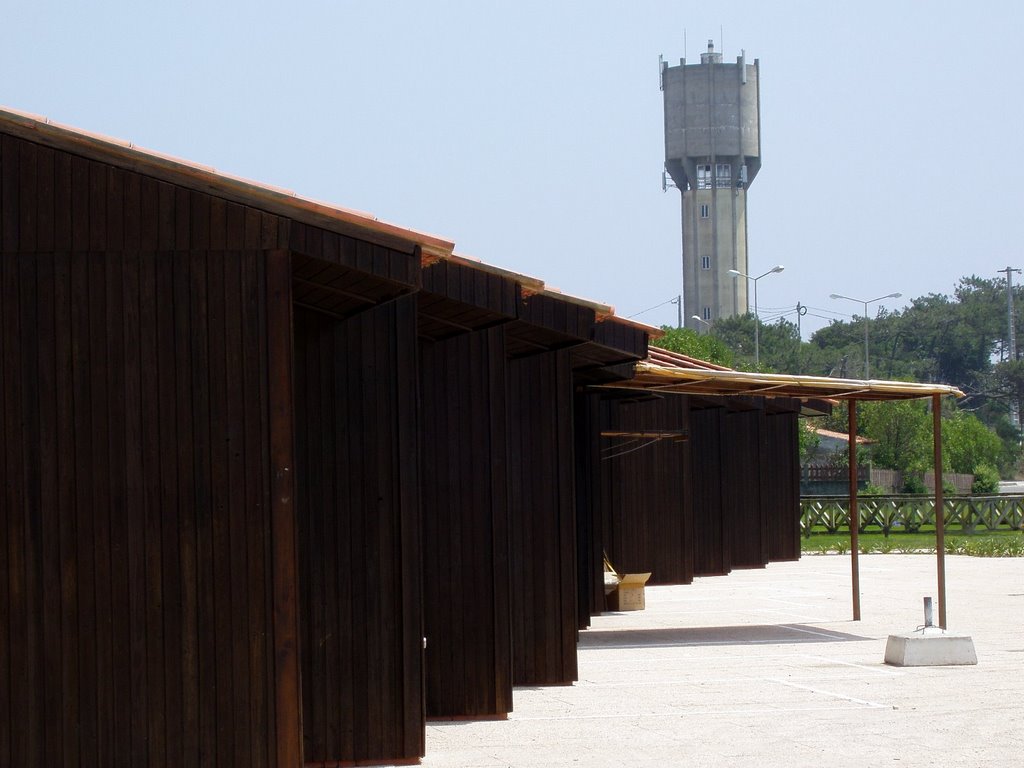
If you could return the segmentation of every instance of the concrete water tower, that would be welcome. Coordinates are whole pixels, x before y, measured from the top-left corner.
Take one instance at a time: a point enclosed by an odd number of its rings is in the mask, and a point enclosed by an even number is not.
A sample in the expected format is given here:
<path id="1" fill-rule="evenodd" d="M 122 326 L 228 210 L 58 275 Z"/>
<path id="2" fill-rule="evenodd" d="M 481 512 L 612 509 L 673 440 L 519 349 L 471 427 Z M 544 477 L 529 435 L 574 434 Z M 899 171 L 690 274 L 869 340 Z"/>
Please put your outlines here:
<path id="1" fill-rule="evenodd" d="M 748 275 L 746 202 L 747 190 L 760 169 L 759 102 L 759 62 L 748 65 L 742 52 L 735 63 L 722 63 L 722 54 L 715 51 L 711 40 L 699 64 L 688 64 L 682 58 L 678 66 L 661 65 L 661 85 L 664 95 L 666 170 L 682 195 L 683 315 L 689 328 L 698 326 L 693 314 L 709 322 L 748 312 L 748 280 L 729 275 L 731 268 Z"/>

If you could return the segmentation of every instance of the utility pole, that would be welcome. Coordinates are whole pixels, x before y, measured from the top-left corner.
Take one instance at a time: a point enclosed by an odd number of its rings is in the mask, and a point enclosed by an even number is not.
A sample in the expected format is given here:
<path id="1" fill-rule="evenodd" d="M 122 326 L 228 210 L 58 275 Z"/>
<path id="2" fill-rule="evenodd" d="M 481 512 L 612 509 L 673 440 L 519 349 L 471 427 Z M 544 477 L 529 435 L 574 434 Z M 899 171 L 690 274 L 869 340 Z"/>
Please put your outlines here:
<path id="1" fill-rule="evenodd" d="M 678 295 L 671 303 L 677 304 L 677 329 L 681 329 L 683 327 L 682 314 L 682 310 L 683 304 L 681 295 Z"/>
<path id="2" fill-rule="evenodd" d="M 1007 359 L 1011 361 L 1017 361 L 1017 351 L 1015 331 L 1012 284 L 1012 276 L 1014 272 L 1021 274 L 1021 270 L 1008 266 L 998 272 L 1006 274 L 1007 294 L 1007 311 L 1008 333 L 1007 338 L 1008 342 Z M 1011 399 L 1011 420 L 1019 430 L 1021 425 L 1020 418 L 1020 403 L 1015 399 Z"/>
<path id="3" fill-rule="evenodd" d="M 800 341 L 802 341 L 802 335 L 801 320 L 802 316 L 807 313 L 808 309 L 805 305 L 803 305 L 798 301 L 796 305 L 796 312 L 798 328 L 798 336 Z"/>
<path id="4" fill-rule="evenodd" d="M 1008 266 L 998 272 L 1006 274 L 1007 294 L 1008 342 L 1008 351 L 1007 356 L 1010 361 L 1017 359 L 1017 353 L 1014 322 L 1013 296 L 1012 289 L 1012 272 L 1020 273 L 1022 271 Z"/>

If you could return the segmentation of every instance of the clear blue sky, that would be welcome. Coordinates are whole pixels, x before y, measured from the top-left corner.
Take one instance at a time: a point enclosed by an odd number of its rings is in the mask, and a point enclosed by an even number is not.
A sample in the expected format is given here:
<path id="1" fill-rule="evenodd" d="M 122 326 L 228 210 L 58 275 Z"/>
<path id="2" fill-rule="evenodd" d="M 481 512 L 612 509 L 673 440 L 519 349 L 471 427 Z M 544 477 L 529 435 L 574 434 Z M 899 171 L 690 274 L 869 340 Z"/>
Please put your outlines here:
<path id="1" fill-rule="evenodd" d="M 0 104 L 140 144 L 452 239 L 458 252 L 539 277 L 561 290 L 614 304 L 621 315 L 639 313 L 680 293 L 679 192 L 662 193 L 663 125 L 657 58 L 696 60 L 710 37 L 731 61 L 742 49 L 761 62 L 762 170 L 751 187 L 749 201 L 750 270 L 759 273 L 781 262 L 787 269 L 760 282 L 762 318 L 802 303 L 811 307 L 803 334 L 858 306 L 827 298 L 833 291 L 867 299 L 899 290 L 907 299 L 932 292 L 949 293 L 963 274 L 993 277 L 1005 265 L 1024 266 L 1020 245 L 1024 203 L 1016 151 L 1024 124 L 1020 55 L 1024 10 L 1011 0 L 808 2 L 419 2 L 235 2 L 0 0 Z M 637 319 L 674 325 L 675 307 L 667 303 Z"/>

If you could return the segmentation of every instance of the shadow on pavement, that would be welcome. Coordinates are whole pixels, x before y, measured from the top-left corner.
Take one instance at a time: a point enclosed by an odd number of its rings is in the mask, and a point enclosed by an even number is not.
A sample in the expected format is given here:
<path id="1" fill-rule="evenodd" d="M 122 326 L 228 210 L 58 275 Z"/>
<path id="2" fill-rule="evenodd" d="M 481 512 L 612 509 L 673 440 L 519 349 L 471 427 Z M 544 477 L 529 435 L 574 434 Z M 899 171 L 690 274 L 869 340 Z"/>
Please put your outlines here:
<path id="1" fill-rule="evenodd" d="M 580 633 L 579 649 L 708 646 L 753 645 L 757 644 L 778 645 L 810 643 L 854 642 L 875 639 L 798 624 L 781 624 L 777 625 L 746 625 L 715 627 L 611 630 L 603 629 L 590 629 Z"/>

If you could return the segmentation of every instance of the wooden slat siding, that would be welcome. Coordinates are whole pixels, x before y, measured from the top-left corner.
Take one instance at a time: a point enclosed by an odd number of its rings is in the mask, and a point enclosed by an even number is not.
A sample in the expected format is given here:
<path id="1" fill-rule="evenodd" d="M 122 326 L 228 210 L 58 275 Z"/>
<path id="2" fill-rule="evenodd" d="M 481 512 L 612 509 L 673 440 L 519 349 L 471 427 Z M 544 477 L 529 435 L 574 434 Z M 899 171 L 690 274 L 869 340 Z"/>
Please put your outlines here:
<path id="1" fill-rule="evenodd" d="M 124 249 L 126 253 L 138 253 L 141 249 L 142 206 L 141 177 L 135 174 L 124 173 L 124 202 L 122 222 L 123 228 Z M 70 156 L 60 153 L 57 156 L 58 163 L 57 168 L 58 172 L 56 181 L 58 192 L 61 188 L 61 160 L 64 159 L 70 162 Z M 67 240 L 67 245 L 62 246 L 63 238 L 57 237 L 57 249 L 70 250 L 70 239 Z M 58 200 L 57 216 L 59 223 L 61 210 Z"/>
<path id="2" fill-rule="evenodd" d="M 595 321 L 595 314 L 592 309 L 563 300 L 543 295 L 534 295 L 521 300 L 519 316 L 525 322 L 585 340 L 590 339 Z"/>
<path id="3" fill-rule="evenodd" d="M 107 217 L 106 213 L 108 168 L 104 165 L 90 161 L 89 166 L 89 250 L 97 253 L 107 250 Z"/>
<path id="4" fill-rule="evenodd" d="M 148 695 L 146 671 L 147 650 L 146 615 L 146 556 L 144 514 L 145 508 L 143 466 L 141 453 L 143 409 L 142 405 L 141 324 L 141 303 L 139 275 L 140 257 L 136 254 L 126 254 L 123 266 L 124 348 L 125 384 L 122 394 L 126 414 L 125 433 L 126 455 L 126 504 L 130 514 L 130 526 L 127 532 L 127 560 L 129 579 L 129 654 L 131 717 L 129 747 L 131 764 L 143 764 L 148 761 L 147 740 Z"/>
<path id="5" fill-rule="evenodd" d="M 249 598 L 247 583 L 247 542 L 248 538 L 246 510 L 245 400 L 233 394 L 245 392 L 243 361 L 243 257 L 233 257 L 224 262 L 224 290 L 226 355 L 227 416 L 226 447 L 228 452 L 227 463 L 229 498 L 229 552 L 232 638 L 233 648 L 248 648 L 251 636 L 247 606 Z M 250 719 L 251 685 L 249 674 L 249 655 L 234 652 L 232 677 L 234 715 L 235 761 L 252 765 L 252 724 Z"/>
<path id="6" fill-rule="evenodd" d="M 294 222 L 284 217 L 140 174 L 5 134 L 0 139 L 7 151 L 0 180 L 0 200 L 5 200 L 0 225 L 0 247 L 5 251 L 100 251 L 150 251 L 195 248 L 212 250 L 289 247 L 305 254 L 307 240 L 328 259 L 407 286 L 418 285 L 421 264 L 417 255 L 367 243 L 308 224 Z M 55 233 L 52 243 L 48 232 L 50 189 L 33 181 L 25 204 L 21 202 L 21 155 L 28 157 L 29 179 L 37 178 L 38 157 L 53 163 L 55 203 L 52 211 Z M 138 220 L 132 215 L 139 199 L 143 209 L 153 211 Z M 234 215 L 241 215 L 237 222 L 227 222 L 228 206 L 234 206 Z M 62 232 L 73 239 L 69 242 L 55 237 Z M 328 240 L 340 247 L 324 249 Z M 59 219 L 66 218 L 71 227 L 62 226 Z"/>
<path id="7" fill-rule="evenodd" d="M 577 563 L 578 596 L 577 601 L 578 622 L 581 629 L 589 626 L 593 615 L 601 613 L 604 609 L 603 570 L 603 553 L 604 545 L 600 514 L 601 497 L 600 424 L 600 395 L 596 393 L 577 392 L 574 404 L 574 420 L 576 471 Z"/>
<path id="8" fill-rule="evenodd" d="M 111 629 L 111 594 L 109 420 L 108 411 L 109 361 L 107 351 L 107 308 L 105 259 L 101 253 L 90 253 L 87 257 L 89 300 L 91 304 L 88 331 L 91 421 L 92 425 L 92 452 L 90 456 L 93 487 L 91 502 L 94 528 L 95 572 L 96 665 L 97 682 L 96 705 L 98 722 L 97 739 L 97 760 L 100 765 L 109 764 L 113 757 L 113 690 L 112 686 L 113 644 Z"/>
<path id="9" fill-rule="evenodd" d="M 727 541 L 731 541 L 731 564 L 733 568 L 758 568 L 766 565 L 766 532 L 761 482 L 761 458 L 763 409 L 727 413 L 724 424 L 723 447 L 723 492 L 727 509 L 725 520 Z"/>
<path id="10" fill-rule="evenodd" d="M 227 248 L 239 248 L 244 247 L 245 239 L 245 230 L 246 210 L 243 206 L 230 202 L 226 204 L 225 213 L 225 239 Z"/>
<path id="11" fill-rule="evenodd" d="M 209 290 L 208 317 L 210 327 L 209 342 L 210 443 L 212 498 L 211 502 L 213 561 L 213 601 L 216 654 L 216 684 L 217 764 L 231 764 L 234 759 L 234 744 L 231 738 L 235 723 L 231 644 L 232 639 L 231 573 L 229 515 L 230 497 L 227 444 L 228 416 L 224 290 L 224 255 L 219 253 L 207 253 L 207 278 Z"/>
<path id="12" fill-rule="evenodd" d="M 11 301 L 9 327 L 18 337 L 16 348 L 21 363 L 10 371 L 9 382 L 20 405 L 19 417 L 7 431 L 9 457 L 13 458 L 11 475 L 20 490 L 13 499 L 14 524 L 10 530 L 9 551 L 9 591 L 11 603 L 10 621 L 14 644 L 12 658 L 12 689 L 18 692 L 17 709 L 13 714 L 20 727 L 15 728 L 12 764 L 40 767 L 43 749 L 42 663 L 40 625 L 41 616 L 33 609 L 42 599 L 37 590 L 37 562 L 41 555 L 41 541 L 37 541 L 40 486 L 38 427 L 38 371 L 29 334 L 36 321 L 35 262 L 25 257 L 8 259 L 6 274 L 13 287 L 3 298 Z"/>
<path id="13" fill-rule="evenodd" d="M 421 371 L 424 550 L 431 554 L 424 561 L 424 596 L 427 649 L 427 712 L 429 716 L 497 716 L 511 711 L 511 680 L 507 502 L 505 400 L 506 377 L 503 332 L 496 328 L 421 346 Z"/>
<path id="14" fill-rule="evenodd" d="M 326 708 L 322 700 L 325 695 L 325 675 L 314 677 L 311 670 L 325 667 L 325 642 L 318 642 L 318 633 L 323 632 L 323 601 L 314 599 L 324 570 L 323 537 L 320 518 L 302 514 L 297 521 L 301 560 L 306 564 L 300 584 L 300 599 L 302 603 L 302 674 L 305 684 L 302 689 L 305 733 L 304 738 L 304 754 L 323 754 L 326 747 L 324 739 Z M 296 384 L 295 416 L 297 424 L 322 423 L 321 400 L 331 398 L 330 392 L 320 393 L 323 378 L 320 370 L 324 338 L 313 338 L 306 347 L 303 342 L 307 337 L 304 324 L 307 316 L 300 312 L 296 317 L 296 365 L 306 367 L 306 376 L 297 371 Z M 308 504 L 311 510 L 323 507 L 323 470 L 317 450 L 309 450 L 308 441 L 299 439 L 296 446 L 296 493 L 301 504 Z"/>
<path id="15" fill-rule="evenodd" d="M 109 488 L 112 640 L 111 644 L 112 664 L 111 672 L 113 692 L 112 751 L 114 762 L 126 763 L 131 759 L 132 702 L 131 697 L 131 666 L 123 661 L 131 658 L 131 617 L 128 531 L 131 527 L 130 515 L 134 513 L 127 505 L 127 463 L 125 389 L 125 318 L 124 283 L 125 261 L 122 254 L 108 256 L 104 261 L 105 292 L 107 297 L 106 328 L 107 358 L 110 362 L 107 379 L 107 418 L 109 425 L 109 451 L 107 458 L 110 470 Z M 40 333 L 42 338 L 56 338 L 56 333 Z"/>
<path id="16" fill-rule="evenodd" d="M 18 198 L 20 202 L 18 211 L 19 215 L 18 226 L 18 250 L 27 253 L 37 251 L 37 222 L 38 198 L 36 168 L 37 146 L 28 142 L 24 142 L 19 145 L 18 172 Z"/>
<path id="17" fill-rule="evenodd" d="M 562 642 L 560 657 L 561 675 L 568 683 L 578 678 L 576 649 L 579 637 L 577 602 L 576 521 L 574 435 L 573 425 L 574 405 L 574 395 L 571 356 L 566 350 L 557 354 L 556 380 L 559 421 L 556 446 L 558 470 L 557 487 L 559 494 L 559 547 L 562 557 L 559 561 L 559 587 L 558 620 L 562 628 L 561 634 Z"/>
<path id="18" fill-rule="evenodd" d="M 509 362 L 510 395 L 509 422 L 512 457 L 509 480 L 512 491 L 510 511 L 513 588 L 513 660 L 514 680 L 517 685 L 570 684 L 577 675 L 575 644 L 578 618 L 576 609 L 574 476 L 572 440 L 572 386 L 568 352 L 556 352 Z"/>
<path id="19" fill-rule="evenodd" d="M 625 444 L 622 440 L 605 438 L 601 443 L 606 456 L 614 456 L 601 462 L 602 471 L 609 474 L 615 496 L 602 502 L 611 506 L 612 532 L 608 554 L 615 568 L 621 572 L 651 572 L 650 584 L 684 584 L 692 582 L 694 547 L 692 529 L 692 512 L 686 443 L 667 440 L 649 443 L 643 437 L 635 444 Z M 613 431 L 687 430 L 689 426 L 689 403 L 685 395 L 637 401 L 610 401 L 600 428 Z M 636 449 L 620 455 L 616 453 Z"/>
<path id="20" fill-rule="evenodd" d="M 78 581 L 75 494 L 75 452 L 73 405 L 73 357 L 71 329 L 71 259 L 65 254 L 55 255 L 54 276 L 54 319 L 56 436 L 58 476 L 57 480 L 60 589 L 60 668 L 59 687 L 61 702 L 61 746 L 63 766 L 77 766 L 79 762 L 78 736 L 79 688 L 77 651 L 78 647 Z M 62 242 L 62 228 L 69 241 L 70 221 L 68 217 L 63 225 L 59 225 L 56 234 L 57 242 Z M 62 175 L 58 172 L 56 181 L 59 191 Z"/>
<path id="21" fill-rule="evenodd" d="M 16 258 L 5 257 L 0 263 L 0 333 L 3 345 L 3 373 L 1 398 L 4 405 L 2 428 L 4 461 L 3 470 L 3 506 L 6 519 L 2 576 L 5 600 L 0 612 L 4 622 L 0 629 L 6 636 L 7 657 L 4 673 L 8 687 L 3 693 L 8 718 L 2 723 L 6 732 L 3 747 L 12 765 L 25 758 L 27 747 L 25 742 L 26 728 L 13 728 L 15 718 L 23 725 L 23 714 L 20 701 L 11 695 L 11 691 L 20 691 L 28 682 L 25 678 L 26 669 L 25 618 L 27 614 L 22 557 L 24 513 L 23 506 L 24 471 L 21 449 L 20 411 L 21 407 L 20 362 L 21 353 L 18 302 L 18 264 Z"/>
<path id="22" fill-rule="evenodd" d="M 61 670 L 61 585 L 59 475 L 56 348 L 44 343 L 38 347 L 37 403 L 39 416 L 37 426 L 39 438 L 38 470 L 40 474 L 39 507 L 33 517 L 38 530 L 34 533 L 42 539 L 38 567 L 41 573 L 42 589 L 38 605 L 42 607 L 41 634 L 43 676 L 40 681 L 39 695 L 42 699 L 43 735 L 42 764 L 58 767 L 63 761 L 63 744 L 60 676 Z M 42 339 L 55 337 L 55 259 L 51 255 L 38 259 L 37 310 L 33 323 Z"/>
<path id="23" fill-rule="evenodd" d="M 79 595 L 78 606 L 79 639 L 78 660 L 80 674 L 79 731 L 81 749 L 80 764 L 87 766 L 98 765 L 98 710 L 96 570 L 95 521 L 92 511 L 95 502 L 93 452 L 99 448 L 93 444 L 90 341 L 91 315 L 97 310 L 92 305 L 89 293 L 89 259 L 81 255 L 71 260 L 72 314 L 71 332 L 74 355 L 74 411 L 76 498 Z"/>
<path id="24" fill-rule="evenodd" d="M 163 458 L 161 454 L 159 380 L 163 373 L 159 369 L 157 311 L 158 296 L 155 258 L 143 254 L 138 263 L 139 305 L 139 364 L 142 371 L 139 389 L 140 405 L 144 410 L 137 449 L 141 454 L 142 485 L 140 519 L 143 529 L 142 542 L 144 561 L 145 592 L 144 624 L 146 636 L 145 674 L 146 698 L 146 747 L 150 761 L 166 761 L 165 696 L 165 679 L 163 667 L 165 655 L 164 638 L 165 630 L 163 612 L 164 590 L 163 580 L 162 501 L 160 481 Z"/>
<path id="25" fill-rule="evenodd" d="M 106 173 L 106 250 L 113 253 L 123 253 L 125 249 L 125 228 L 124 224 L 125 208 L 125 173 L 119 169 L 106 166 L 101 166 Z M 40 251 L 49 250 L 40 242 Z"/>
<path id="26" fill-rule="evenodd" d="M 71 156 L 71 198 L 72 236 L 71 247 L 73 251 L 81 253 L 87 252 L 89 247 L 90 228 L 89 183 L 89 161 L 76 156 Z"/>
<path id="27" fill-rule="evenodd" d="M 20 209 L 18 187 L 18 163 L 19 141 L 7 135 L 0 135 L 0 207 L 0 251 L 11 254 L 18 250 L 18 218 Z"/>
<path id="28" fill-rule="evenodd" d="M 722 443 L 721 436 L 723 409 L 719 408 L 693 409 L 690 414 L 690 475 L 692 479 L 691 494 L 693 515 L 694 547 L 694 576 L 726 575 L 731 567 L 725 551 L 722 493 Z"/>
<path id="29" fill-rule="evenodd" d="M 159 490 L 160 525 L 158 542 L 160 551 L 163 643 L 161 662 L 164 669 L 164 682 L 163 732 L 161 737 L 168 766 L 184 762 L 182 725 L 184 673 L 181 627 L 183 622 L 182 601 L 180 518 L 183 506 L 180 499 L 182 485 L 178 475 L 177 447 L 180 440 L 177 428 L 188 412 L 178 412 L 176 393 L 176 351 L 175 347 L 176 315 L 174 300 L 175 273 L 185 260 L 178 256 L 162 255 L 155 259 L 154 289 L 155 323 L 156 396 L 159 463 L 159 470 L 150 483 Z"/>
<path id="30" fill-rule="evenodd" d="M 276 764 L 280 766 L 298 766 L 303 762 L 299 618 L 299 567 L 296 525 L 294 444 L 296 439 L 294 421 L 293 358 L 294 331 L 292 326 L 291 259 L 287 252 L 271 252 L 267 258 L 266 286 L 267 353 L 269 424 L 269 449 L 271 476 L 271 533 L 273 544 L 273 610 L 275 673 L 274 688 Z"/>
<path id="31" fill-rule="evenodd" d="M 52 253 L 54 249 L 55 225 L 54 194 L 55 164 L 54 150 L 39 146 L 36 159 L 37 209 L 36 226 L 37 230 L 36 239 L 36 251 L 43 253 Z"/>
<path id="32" fill-rule="evenodd" d="M 421 754 L 423 733 L 419 521 L 416 433 L 415 298 L 406 297 L 342 323 L 305 310 L 296 314 L 296 403 L 299 452 L 303 460 L 297 499 L 301 529 L 303 644 L 303 678 L 310 683 L 324 677 L 324 685 L 304 692 L 306 761 L 414 760 Z M 329 696 L 342 707 L 336 711 L 315 712 L 313 708 L 325 706 Z M 336 605 L 315 607 L 334 594 Z M 335 445 L 347 461 L 327 453 Z"/>
<path id="33" fill-rule="evenodd" d="M 337 677 L 336 689 L 340 699 L 333 729 L 328 728 L 328 739 L 339 739 L 333 744 L 343 745 L 335 750 L 339 754 L 355 745 L 357 730 L 356 718 L 365 686 L 365 680 L 357 687 L 357 676 L 361 662 L 361 638 L 353 631 L 334 633 L 334 643 L 327 646 L 336 654 L 333 668 Z M 355 429 L 342 430 L 334 429 L 337 454 L 333 463 L 327 462 L 327 471 L 333 475 L 338 508 L 345 510 L 356 508 L 359 501 L 359 476 L 363 455 L 361 434 Z M 344 375 L 345 359 L 350 352 L 344 334 L 335 333 L 329 336 L 331 353 L 330 381 L 334 394 L 331 424 L 339 424 L 347 415 L 346 403 L 356 400 L 358 393 L 353 377 Z M 339 563 L 355 563 L 361 555 L 361 519 L 359 515 L 336 515 L 337 536 L 332 542 Z M 356 599 L 366 584 L 359 584 L 351 568 L 336 568 L 337 574 L 334 580 L 337 590 L 338 622 L 354 626 L 358 621 Z"/>
<path id="34" fill-rule="evenodd" d="M 53 251 L 64 255 L 72 249 L 72 215 L 71 192 L 72 159 L 70 155 L 55 151 L 53 160 L 54 170 L 53 218 Z"/>
<path id="35" fill-rule="evenodd" d="M 462 264 L 441 260 L 432 264 L 422 271 L 422 287 L 424 291 L 475 307 L 485 308 L 494 312 L 511 317 L 516 316 L 516 285 L 513 280 Z"/>
<path id="36" fill-rule="evenodd" d="M 197 755 L 202 765 L 212 765 L 216 758 L 216 709 L 215 622 L 212 532 L 213 518 L 211 434 L 211 399 L 209 379 L 210 354 L 208 339 L 212 331 L 209 316 L 209 306 L 217 298 L 209 296 L 206 254 L 193 252 L 188 259 L 191 347 L 191 407 L 193 450 L 193 501 L 195 513 L 196 558 L 195 585 L 196 594 L 195 615 L 195 636 L 197 677 L 192 689 L 197 697 L 194 706 L 197 719 Z"/>
<path id="37" fill-rule="evenodd" d="M 489 414 L 492 450 L 490 465 L 493 536 L 492 546 L 494 577 L 494 671 L 495 711 L 511 712 L 513 705 L 513 691 L 511 561 L 508 483 L 509 479 L 508 376 L 507 349 L 504 328 L 488 330 L 488 352 L 491 374 L 490 395 L 491 405 Z"/>
<path id="38" fill-rule="evenodd" d="M 417 759 L 425 754 L 425 731 L 426 721 L 424 688 L 425 674 L 424 666 L 423 563 L 424 558 L 421 496 L 420 417 L 421 409 L 418 377 L 419 365 L 416 331 L 418 321 L 415 295 L 394 301 L 396 331 L 393 337 L 398 398 L 396 408 L 398 434 L 390 460 L 397 466 L 398 478 L 395 488 L 395 501 L 402 514 L 399 533 L 401 552 L 399 560 L 400 610 L 405 630 L 402 635 L 403 650 L 400 658 L 402 739 L 399 745 L 401 755 Z M 402 279 L 419 279 L 419 260 L 410 263 L 402 254 L 391 252 L 392 267 L 406 270 Z"/>
<path id="39" fill-rule="evenodd" d="M 11 495 L 17 486 L 13 481 L 7 446 L 7 416 L 10 412 L 7 400 L 12 394 L 6 380 L 17 369 L 12 367 L 6 306 L 9 280 L 5 277 L 5 259 L 0 259 L 0 317 L 0 762 L 11 765 L 12 753 L 12 679 L 11 656 L 18 638 L 11 635 L 11 598 L 9 588 L 9 532 L 14 524 L 15 509 L 11 502 Z M 4 145 L 0 140 L 0 180 L 4 177 Z M 0 183 L 0 195 L 3 187 Z"/>
<path id="40" fill-rule="evenodd" d="M 224 250 L 227 246 L 227 201 L 219 198 L 209 198 L 208 202 L 209 216 L 209 230 L 210 250 L 215 251 Z M 191 205 L 196 208 L 204 208 L 208 206 L 202 204 L 206 196 L 201 193 L 193 193 L 196 198 Z"/>
<path id="41" fill-rule="evenodd" d="M 768 455 L 773 458 L 771 469 L 766 474 L 771 485 L 766 495 L 771 504 L 769 511 L 770 548 L 769 557 L 770 561 L 797 560 L 800 555 L 800 516 L 798 418 L 797 413 L 780 413 L 767 416 Z"/>
<path id="42" fill-rule="evenodd" d="M 276 765 L 278 753 L 277 722 L 276 638 L 271 630 L 274 618 L 275 578 L 273 535 L 272 467 L 270 449 L 269 345 L 268 340 L 270 289 L 268 285 L 266 261 L 262 253 L 249 253 L 246 257 L 251 301 L 244 326 L 247 340 L 247 365 L 252 377 L 247 377 L 246 402 L 253 415 L 245 420 L 252 433 L 252 447 L 247 464 L 255 475 L 254 482 L 246 486 L 253 495 L 248 506 L 254 523 L 252 529 L 261 528 L 264 534 L 257 540 L 251 538 L 253 555 L 249 562 L 252 575 L 252 627 L 254 632 L 252 660 L 253 679 L 261 682 L 255 689 L 260 694 L 253 699 L 254 740 L 253 764 L 256 768 Z M 297 728 L 290 738 L 290 755 L 301 748 L 301 719 L 284 722 L 283 728 Z M 296 695 L 293 706 L 298 711 L 281 716 L 301 718 L 296 692 L 290 688 L 299 684 L 297 664 L 287 672 L 296 676 L 294 682 L 286 677 L 289 687 L 284 696 Z M 284 322 L 282 307 L 276 322 Z M 297 582 L 297 571 L 291 574 Z M 294 452 L 294 431 L 291 445 Z"/>
<path id="43" fill-rule="evenodd" d="M 632 355 L 638 360 L 647 357 L 648 335 L 644 330 L 618 321 L 614 318 L 609 318 L 593 326 L 592 340 L 599 344 L 626 352 Z"/>
<path id="44" fill-rule="evenodd" d="M 174 238 L 175 242 L 174 249 L 178 252 L 185 252 L 189 250 L 199 250 L 198 246 L 194 243 L 192 237 L 193 225 L 191 221 L 191 191 L 177 185 L 174 189 L 175 194 L 174 207 Z"/>

